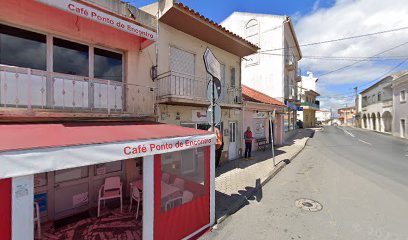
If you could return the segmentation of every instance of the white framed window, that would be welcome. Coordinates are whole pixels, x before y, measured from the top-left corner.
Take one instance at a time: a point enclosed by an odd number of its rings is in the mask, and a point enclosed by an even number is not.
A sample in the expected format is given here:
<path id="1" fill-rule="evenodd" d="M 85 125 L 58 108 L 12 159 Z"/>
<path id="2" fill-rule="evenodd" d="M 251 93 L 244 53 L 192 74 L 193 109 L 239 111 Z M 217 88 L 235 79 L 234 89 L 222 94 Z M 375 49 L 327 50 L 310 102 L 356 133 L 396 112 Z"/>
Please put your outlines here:
<path id="1" fill-rule="evenodd" d="M 403 89 L 400 93 L 400 102 L 406 102 L 406 91 L 404 90 Z"/>

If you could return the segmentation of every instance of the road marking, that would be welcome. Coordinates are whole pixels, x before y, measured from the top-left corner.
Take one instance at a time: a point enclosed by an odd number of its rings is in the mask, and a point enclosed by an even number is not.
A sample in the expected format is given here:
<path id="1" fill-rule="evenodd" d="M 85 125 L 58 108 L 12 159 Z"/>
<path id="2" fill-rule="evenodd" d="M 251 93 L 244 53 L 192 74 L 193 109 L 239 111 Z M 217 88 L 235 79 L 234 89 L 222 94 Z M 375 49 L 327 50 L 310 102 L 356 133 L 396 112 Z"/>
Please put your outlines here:
<path id="1" fill-rule="evenodd" d="M 352 133 L 344 129 L 343 130 L 344 132 L 352 137 L 355 137 Z"/>
<path id="2" fill-rule="evenodd" d="M 371 143 L 364 141 L 360 139 L 358 139 L 359 141 L 369 145 L 371 145 Z"/>

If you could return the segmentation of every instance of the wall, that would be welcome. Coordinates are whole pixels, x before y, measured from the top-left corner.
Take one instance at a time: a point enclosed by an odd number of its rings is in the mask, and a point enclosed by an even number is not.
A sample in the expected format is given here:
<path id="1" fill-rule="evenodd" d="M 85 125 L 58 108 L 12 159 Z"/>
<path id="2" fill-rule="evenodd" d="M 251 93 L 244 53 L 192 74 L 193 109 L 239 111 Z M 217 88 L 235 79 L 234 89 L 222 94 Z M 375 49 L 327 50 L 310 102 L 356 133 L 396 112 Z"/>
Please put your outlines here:
<path id="1" fill-rule="evenodd" d="M 181 125 L 181 123 L 193 123 L 192 115 L 194 110 L 206 111 L 207 107 L 180 106 L 169 105 L 160 104 L 159 108 L 160 110 L 159 121 L 165 123 L 176 125 Z M 226 160 L 229 146 L 229 134 L 226 134 L 226 130 L 229 129 L 229 122 L 237 122 L 237 133 L 236 137 L 237 151 L 243 143 L 243 130 L 242 121 L 243 117 L 242 115 L 242 111 L 237 109 L 222 109 L 222 120 L 224 128 L 224 145 L 222 159 L 220 160 Z M 201 123 L 206 124 L 207 122 L 205 120 L 201 122 L 193 122 L 196 123 Z"/>
<path id="2" fill-rule="evenodd" d="M 406 99 L 408 99 L 408 77 L 405 78 L 405 83 L 398 84 L 393 86 L 393 114 L 392 112 L 393 118 L 393 135 L 399 137 L 401 136 L 401 125 L 400 121 L 401 119 L 405 119 L 405 128 L 406 130 L 405 135 L 407 139 L 408 137 L 408 105 L 408 101 L 402 102 L 400 100 L 400 92 L 405 89 Z"/>
<path id="3" fill-rule="evenodd" d="M 255 18 L 259 23 L 260 41 L 260 45 L 261 51 L 273 49 L 282 49 L 271 52 L 278 55 L 259 54 L 259 64 L 248 65 L 245 59 L 242 63 L 242 83 L 267 95 L 278 99 L 283 102 L 284 98 L 284 76 L 285 72 L 283 55 L 284 55 L 283 45 L 284 47 L 283 38 L 284 34 L 283 25 L 284 17 L 280 16 L 246 13 L 239 13 L 235 12 L 221 23 L 225 27 L 235 33 L 245 38 L 245 27 L 248 21 Z M 290 78 L 294 79 L 294 73 L 292 73 Z M 285 35 L 289 34 L 285 29 Z"/>

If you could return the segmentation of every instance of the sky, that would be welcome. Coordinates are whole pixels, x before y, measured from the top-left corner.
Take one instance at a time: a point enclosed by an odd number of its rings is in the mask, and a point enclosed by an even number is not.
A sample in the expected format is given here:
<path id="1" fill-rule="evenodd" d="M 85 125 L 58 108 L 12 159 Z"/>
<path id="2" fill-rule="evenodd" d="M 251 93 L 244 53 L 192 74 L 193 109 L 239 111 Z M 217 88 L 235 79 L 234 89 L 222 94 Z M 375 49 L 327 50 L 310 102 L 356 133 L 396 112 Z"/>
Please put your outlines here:
<path id="1" fill-rule="evenodd" d="M 408 9 L 407 0 L 284 0 L 181 0 L 182 3 L 199 12 L 208 18 L 219 23 L 233 12 L 238 11 L 290 16 L 294 22 L 296 34 L 304 57 L 299 63 L 303 76 L 308 71 L 312 71 L 318 79 L 317 90 L 321 95 L 320 99 L 322 108 L 337 108 L 354 105 L 355 87 L 360 92 L 391 73 L 408 69 Z M 397 29 L 407 27 L 407 28 L 390 32 L 346 40 L 308 46 L 301 46 L 306 44 Z M 152 0 L 132 0 L 131 3 L 139 7 L 152 3 Z M 373 56 L 377 58 L 366 59 Z"/>

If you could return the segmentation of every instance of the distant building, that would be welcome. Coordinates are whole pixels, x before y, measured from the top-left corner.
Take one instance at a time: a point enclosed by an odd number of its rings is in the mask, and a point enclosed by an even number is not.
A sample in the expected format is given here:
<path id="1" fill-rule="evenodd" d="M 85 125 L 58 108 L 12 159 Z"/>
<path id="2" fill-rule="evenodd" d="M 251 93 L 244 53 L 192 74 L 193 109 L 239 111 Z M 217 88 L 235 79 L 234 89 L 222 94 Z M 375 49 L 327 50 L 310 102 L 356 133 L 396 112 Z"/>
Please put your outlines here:
<path id="1" fill-rule="evenodd" d="M 332 116 L 331 115 L 331 111 L 326 109 L 321 109 L 317 111 L 316 112 L 316 120 L 319 121 L 323 123 L 328 123 L 330 120 Z"/>
<path id="2" fill-rule="evenodd" d="M 297 115 L 299 120 L 303 121 L 303 127 L 306 128 L 311 127 L 315 127 L 316 123 L 316 112 L 320 107 L 319 101 L 316 100 L 316 97 L 321 95 L 316 92 L 316 84 L 319 79 L 314 77 L 312 72 L 308 72 L 308 76 L 302 76 L 301 81 L 298 85 L 298 92 L 300 96 L 301 104 L 303 111 L 298 111 Z"/>
<path id="3" fill-rule="evenodd" d="M 338 109 L 339 119 L 341 123 L 342 124 L 347 126 L 354 125 L 355 121 L 355 117 L 356 113 L 355 107 L 345 107 L 347 108 L 342 108 Z"/>

